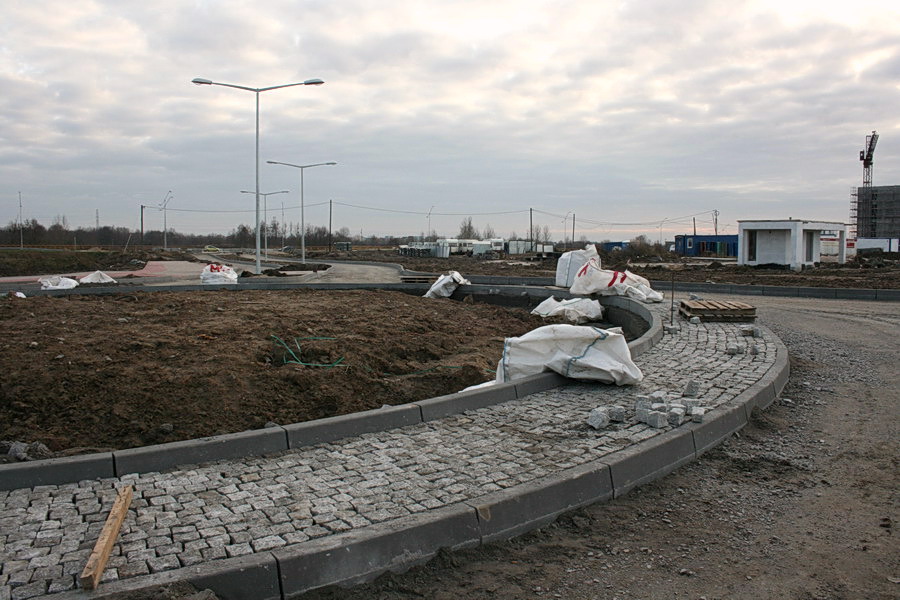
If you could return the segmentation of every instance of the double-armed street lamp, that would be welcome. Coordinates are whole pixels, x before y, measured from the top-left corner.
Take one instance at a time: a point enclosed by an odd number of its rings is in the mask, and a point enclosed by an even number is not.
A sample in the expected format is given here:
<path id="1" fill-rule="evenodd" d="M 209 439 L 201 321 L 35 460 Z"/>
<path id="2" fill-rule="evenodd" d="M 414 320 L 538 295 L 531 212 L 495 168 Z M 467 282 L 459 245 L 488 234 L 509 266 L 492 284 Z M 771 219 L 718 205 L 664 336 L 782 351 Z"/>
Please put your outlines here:
<path id="1" fill-rule="evenodd" d="M 301 199 L 301 252 L 302 262 L 306 264 L 305 239 L 305 227 L 303 181 L 303 172 L 306 168 L 310 168 L 320 166 L 333 166 L 338 164 L 335 162 L 327 162 L 304 165 L 300 165 L 268 160 L 268 164 L 280 165 L 292 167 L 300 169 L 301 175 L 300 185 Z"/>
<path id="2" fill-rule="evenodd" d="M 255 159 L 256 187 L 255 191 L 256 199 L 256 274 L 261 274 L 260 253 L 260 204 L 259 199 L 260 195 L 259 188 L 259 93 L 294 86 L 321 85 L 325 82 L 320 79 L 309 79 L 302 82 L 286 84 L 261 88 L 256 88 L 225 83 L 215 82 L 208 79 L 200 78 L 194 78 L 191 82 L 197 85 L 215 85 L 250 91 L 256 93 L 256 155 Z"/>
<path id="3" fill-rule="evenodd" d="M 264 198 L 264 210 L 263 208 L 265 227 L 265 259 L 268 260 L 268 239 L 269 227 L 267 213 L 267 197 L 270 195 L 286 193 L 290 193 L 286 190 L 264 193 L 242 190 L 241 193 L 252 194 L 256 193 Z"/>

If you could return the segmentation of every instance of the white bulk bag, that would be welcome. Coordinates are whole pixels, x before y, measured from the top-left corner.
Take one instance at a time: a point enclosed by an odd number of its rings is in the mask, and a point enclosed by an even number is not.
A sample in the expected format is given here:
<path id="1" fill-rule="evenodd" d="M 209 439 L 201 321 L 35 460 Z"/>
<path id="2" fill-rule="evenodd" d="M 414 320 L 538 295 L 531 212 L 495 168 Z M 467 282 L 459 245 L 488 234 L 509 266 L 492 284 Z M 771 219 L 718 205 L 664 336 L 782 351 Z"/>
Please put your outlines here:
<path id="1" fill-rule="evenodd" d="M 201 283 L 206 284 L 237 284 L 238 275 L 230 266 L 217 264 L 208 264 L 203 270 L 200 275 Z"/>
<path id="2" fill-rule="evenodd" d="M 530 313 L 541 317 L 561 316 L 572 323 L 577 324 L 600 320 L 604 312 L 599 301 L 585 298 L 573 298 L 559 301 L 554 297 L 549 297 L 533 309 Z"/>
<path id="3" fill-rule="evenodd" d="M 630 351 L 623 335 L 593 327 L 561 324 L 541 327 L 521 336 L 505 340 L 503 355 L 498 365 L 496 381 L 503 383 L 546 371 L 553 371 L 569 378 L 627 385 L 639 383 L 643 378 L 643 374 L 631 358 Z"/>
<path id="4" fill-rule="evenodd" d="M 555 286 L 569 288 L 572 284 L 579 269 L 586 263 L 592 259 L 596 259 L 598 267 L 601 263 L 595 245 L 591 244 L 586 246 L 583 250 L 572 251 L 563 253 L 558 260 L 556 272 Z"/>
<path id="5" fill-rule="evenodd" d="M 472 284 L 456 271 L 450 271 L 449 274 L 440 276 L 426 293 L 423 297 L 430 298 L 450 297 L 459 285 L 468 285 Z"/>
<path id="6" fill-rule="evenodd" d="M 40 277 L 39 281 L 42 290 L 59 290 L 72 289 L 78 286 L 80 284 L 74 279 L 53 275 L 55 276 Z"/>
<path id="7" fill-rule="evenodd" d="M 90 283 L 110 283 L 114 284 L 117 283 L 115 279 L 102 272 L 98 270 L 88 275 L 84 276 L 79 280 L 81 284 Z"/>

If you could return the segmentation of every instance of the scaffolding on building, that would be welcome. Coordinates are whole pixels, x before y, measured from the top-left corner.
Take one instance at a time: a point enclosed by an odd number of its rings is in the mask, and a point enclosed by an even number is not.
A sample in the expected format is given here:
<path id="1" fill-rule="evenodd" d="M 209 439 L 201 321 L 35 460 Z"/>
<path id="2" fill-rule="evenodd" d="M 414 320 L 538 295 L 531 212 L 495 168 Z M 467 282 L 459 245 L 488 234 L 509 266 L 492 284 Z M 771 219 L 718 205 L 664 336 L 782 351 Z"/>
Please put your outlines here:
<path id="1" fill-rule="evenodd" d="M 859 238 L 900 238 L 900 185 L 893 186 L 871 186 L 857 188 L 856 193 L 855 213 L 856 219 L 856 230 Z"/>

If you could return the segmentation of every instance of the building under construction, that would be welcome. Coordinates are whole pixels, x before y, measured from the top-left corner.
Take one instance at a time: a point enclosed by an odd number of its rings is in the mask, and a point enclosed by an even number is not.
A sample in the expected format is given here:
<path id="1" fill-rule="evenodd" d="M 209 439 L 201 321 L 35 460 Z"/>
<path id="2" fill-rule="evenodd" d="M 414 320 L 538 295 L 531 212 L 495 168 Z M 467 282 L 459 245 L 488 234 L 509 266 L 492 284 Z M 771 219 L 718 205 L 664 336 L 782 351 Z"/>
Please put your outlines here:
<path id="1" fill-rule="evenodd" d="M 856 233 L 858 238 L 900 238 L 900 185 L 892 186 L 873 186 L 856 188 L 855 207 Z"/>

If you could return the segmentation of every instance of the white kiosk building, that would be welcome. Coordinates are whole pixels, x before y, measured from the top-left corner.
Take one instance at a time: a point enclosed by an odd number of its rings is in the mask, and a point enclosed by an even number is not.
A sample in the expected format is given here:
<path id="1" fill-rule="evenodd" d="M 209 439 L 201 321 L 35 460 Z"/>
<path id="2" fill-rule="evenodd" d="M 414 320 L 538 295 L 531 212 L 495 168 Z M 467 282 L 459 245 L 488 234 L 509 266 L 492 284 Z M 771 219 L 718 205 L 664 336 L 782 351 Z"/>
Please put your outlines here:
<path id="1" fill-rule="evenodd" d="M 838 262 L 842 264 L 846 262 L 846 225 L 842 223 L 788 219 L 790 220 L 739 220 L 738 265 L 747 265 L 776 264 L 789 265 L 792 270 L 799 271 L 806 265 L 812 265 L 821 260 L 821 249 L 820 236 L 823 231 L 838 232 L 839 241 Z"/>

